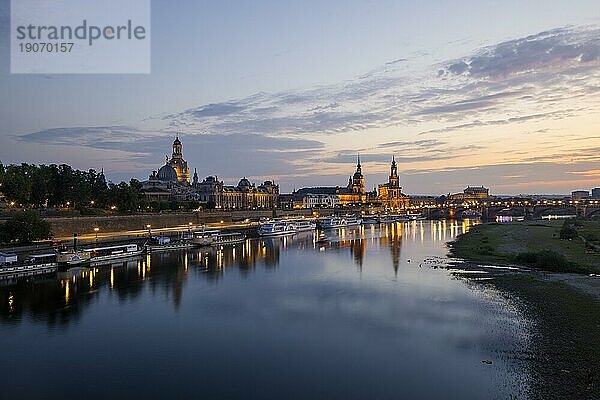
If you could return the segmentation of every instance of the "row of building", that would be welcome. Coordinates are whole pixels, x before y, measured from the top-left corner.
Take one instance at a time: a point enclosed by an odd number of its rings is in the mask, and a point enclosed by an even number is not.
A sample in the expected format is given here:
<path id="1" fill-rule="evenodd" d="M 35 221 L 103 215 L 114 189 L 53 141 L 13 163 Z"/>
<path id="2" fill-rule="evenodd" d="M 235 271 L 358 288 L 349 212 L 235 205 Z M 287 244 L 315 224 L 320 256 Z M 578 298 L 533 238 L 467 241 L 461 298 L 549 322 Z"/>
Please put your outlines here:
<path id="1" fill-rule="evenodd" d="M 252 183 L 245 177 L 239 180 L 237 186 L 228 186 L 216 176 L 209 176 L 200 181 L 196 169 L 190 180 L 190 170 L 183 156 L 183 147 L 178 135 L 173 143 L 171 157 L 166 157 L 164 165 L 151 173 L 148 180 L 143 183 L 143 188 L 148 199 L 158 201 L 183 200 L 199 201 L 209 208 L 224 209 L 256 209 L 331 208 L 349 206 L 378 206 L 387 210 L 402 211 L 411 207 L 411 198 L 403 193 L 398 172 L 398 167 L 394 157 L 392 157 L 388 182 L 379 185 L 371 191 L 367 191 L 359 155 L 354 174 L 350 176 L 346 186 L 307 187 L 296 190 L 289 194 L 280 194 L 278 185 L 271 181 L 266 181 L 259 185 Z M 482 187 L 469 187 L 462 193 L 447 196 L 455 201 L 476 201 L 489 198 L 489 189 Z"/>

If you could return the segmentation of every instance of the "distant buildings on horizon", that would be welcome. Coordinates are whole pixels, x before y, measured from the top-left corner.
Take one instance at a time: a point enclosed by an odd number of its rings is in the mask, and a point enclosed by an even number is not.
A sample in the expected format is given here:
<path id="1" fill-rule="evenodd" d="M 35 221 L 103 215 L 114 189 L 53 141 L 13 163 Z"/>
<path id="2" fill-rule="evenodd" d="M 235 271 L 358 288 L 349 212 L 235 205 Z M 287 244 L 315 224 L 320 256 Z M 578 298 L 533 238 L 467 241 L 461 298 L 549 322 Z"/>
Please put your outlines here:
<path id="1" fill-rule="evenodd" d="M 489 189 L 483 186 L 469 186 L 459 193 L 436 196 L 408 195 L 403 193 L 396 160 L 392 157 L 388 182 L 379 185 L 370 192 L 366 188 L 360 157 L 357 157 L 356 171 L 349 177 L 347 186 L 324 186 L 300 188 L 289 194 L 281 194 L 278 185 L 268 180 L 259 185 L 251 182 L 245 177 L 239 180 L 237 185 L 226 185 L 215 175 L 208 176 L 200 182 L 196 169 L 190 180 L 190 170 L 183 156 L 183 147 L 178 135 L 173 142 L 171 159 L 167 155 L 164 165 L 150 174 L 147 181 L 141 183 L 148 201 L 169 201 L 173 200 L 196 201 L 203 203 L 206 207 L 227 210 L 234 209 L 317 208 L 321 207 L 330 208 L 352 206 L 362 206 L 379 207 L 386 210 L 403 211 L 412 206 L 423 206 L 449 202 L 456 204 L 484 202 L 488 200 L 506 196 L 491 196 Z M 593 188 L 591 192 L 583 190 L 572 191 L 571 200 L 600 199 L 600 188 Z M 526 196 L 507 196 L 510 197 L 537 197 L 533 195 Z M 565 195 L 553 197 L 566 199 Z"/>

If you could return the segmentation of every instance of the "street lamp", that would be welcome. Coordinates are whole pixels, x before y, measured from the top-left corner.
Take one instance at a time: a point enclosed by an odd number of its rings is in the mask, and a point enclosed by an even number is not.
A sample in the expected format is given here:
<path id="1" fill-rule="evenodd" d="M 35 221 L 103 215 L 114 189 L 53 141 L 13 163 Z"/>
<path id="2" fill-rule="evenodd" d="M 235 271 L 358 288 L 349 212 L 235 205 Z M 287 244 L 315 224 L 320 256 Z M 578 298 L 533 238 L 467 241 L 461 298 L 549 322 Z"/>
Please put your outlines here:
<path id="1" fill-rule="evenodd" d="M 99 227 L 94 227 L 93 229 L 95 233 L 95 240 L 97 243 L 98 239 L 98 233 L 100 229 Z"/>
<path id="2" fill-rule="evenodd" d="M 151 235 L 151 225 L 149 224 L 147 224 L 146 227 L 148 231 L 149 238 L 153 237 Z"/>

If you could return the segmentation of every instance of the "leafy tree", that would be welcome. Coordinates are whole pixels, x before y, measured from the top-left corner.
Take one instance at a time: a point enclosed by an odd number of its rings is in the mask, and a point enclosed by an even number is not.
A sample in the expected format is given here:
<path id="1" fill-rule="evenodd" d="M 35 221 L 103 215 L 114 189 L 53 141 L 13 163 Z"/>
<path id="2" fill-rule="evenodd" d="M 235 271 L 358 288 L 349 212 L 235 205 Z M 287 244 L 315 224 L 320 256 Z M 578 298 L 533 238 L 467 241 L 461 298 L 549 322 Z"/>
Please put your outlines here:
<path id="1" fill-rule="evenodd" d="M 49 239 L 52 235 L 50 222 L 42 219 L 37 212 L 30 210 L 16 213 L 4 223 L 0 225 L 0 240 L 5 243 L 15 242 L 21 244 L 28 244 L 34 242 L 32 241 Z"/>

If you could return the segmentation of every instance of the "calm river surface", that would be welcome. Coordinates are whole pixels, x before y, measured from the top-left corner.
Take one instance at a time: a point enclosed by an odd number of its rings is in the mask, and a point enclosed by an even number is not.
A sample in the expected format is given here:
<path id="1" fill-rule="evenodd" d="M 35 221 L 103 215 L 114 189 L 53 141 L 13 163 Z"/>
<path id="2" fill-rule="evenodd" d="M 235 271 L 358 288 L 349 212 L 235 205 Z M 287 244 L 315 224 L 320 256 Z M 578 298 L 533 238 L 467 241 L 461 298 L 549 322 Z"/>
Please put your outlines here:
<path id="1" fill-rule="evenodd" d="M 319 249 L 312 232 L 284 238 L 248 240 L 243 244 L 221 248 L 152 254 L 139 260 L 90 269 L 79 269 L 18 281 L 0 281 L 0 381 L 2 398 L 108 398 L 371 399 L 492 399 L 522 398 L 528 387 L 527 370 L 509 355 L 528 349 L 530 321 L 520 314 L 517 306 L 492 289 L 455 276 L 449 269 L 439 267 L 447 263 L 445 242 L 469 227 L 467 223 L 435 220 L 331 231 L 332 246 Z"/>

